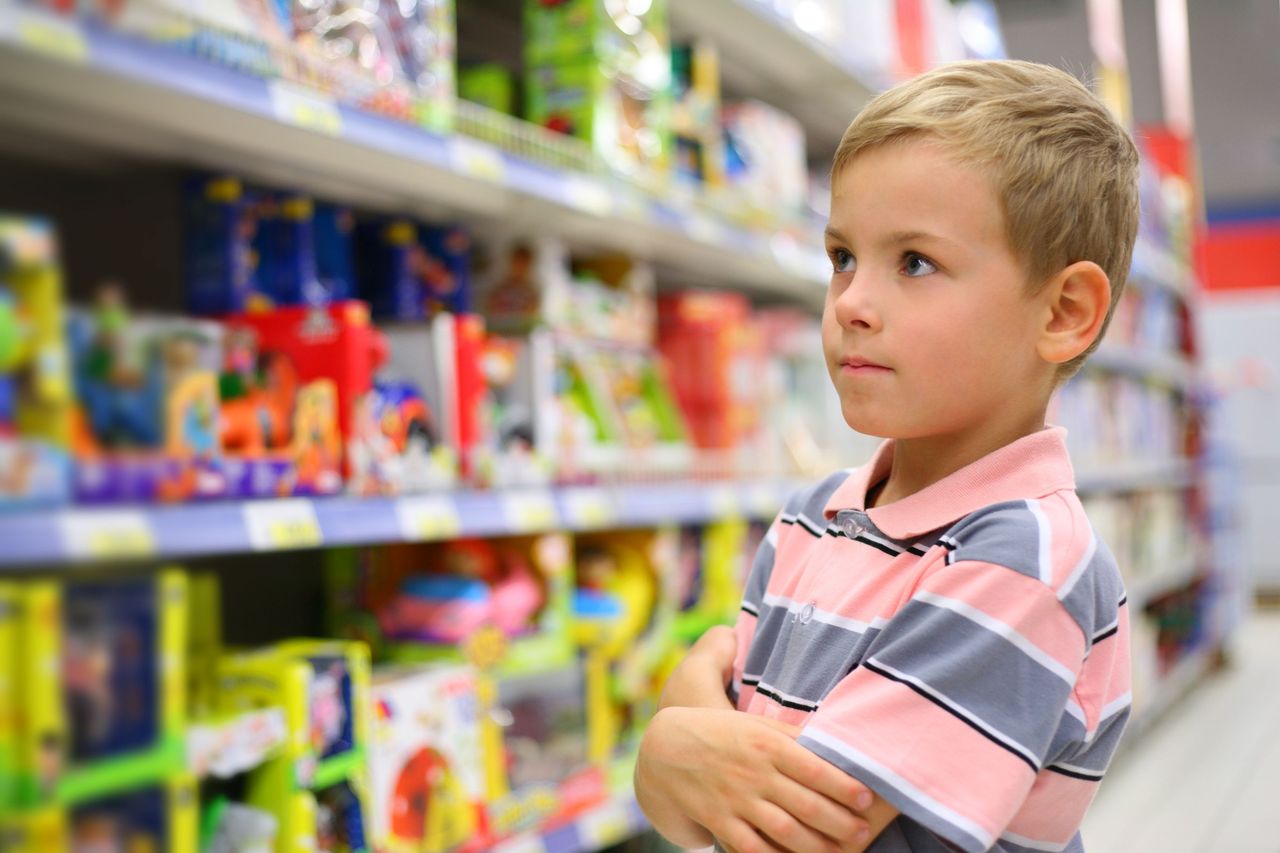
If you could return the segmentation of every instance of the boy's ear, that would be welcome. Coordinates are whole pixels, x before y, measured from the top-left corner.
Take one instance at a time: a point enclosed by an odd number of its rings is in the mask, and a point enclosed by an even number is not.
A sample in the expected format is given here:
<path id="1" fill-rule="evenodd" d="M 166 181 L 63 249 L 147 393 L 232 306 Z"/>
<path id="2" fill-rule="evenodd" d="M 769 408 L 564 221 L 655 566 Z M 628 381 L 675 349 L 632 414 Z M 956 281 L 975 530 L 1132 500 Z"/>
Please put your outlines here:
<path id="1" fill-rule="evenodd" d="M 1109 278 L 1099 265 L 1090 261 L 1081 261 L 1067 266 L 1051 279 L 1040 293 L 1043 300 L 1045 322 L 1040 331 L 1037 352 L 1045 361 L 1055 364 L 1065 363 L 1084 352 L 1100 334 L 1110 306 L 1111 290 Z"/>

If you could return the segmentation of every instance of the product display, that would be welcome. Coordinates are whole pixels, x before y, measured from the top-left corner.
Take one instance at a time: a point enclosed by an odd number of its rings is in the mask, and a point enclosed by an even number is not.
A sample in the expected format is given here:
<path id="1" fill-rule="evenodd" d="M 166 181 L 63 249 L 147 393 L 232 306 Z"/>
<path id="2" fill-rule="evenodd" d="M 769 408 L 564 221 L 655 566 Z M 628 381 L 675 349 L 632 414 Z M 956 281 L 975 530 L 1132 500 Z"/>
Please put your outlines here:
<path id="1" fill-rule="evenodd" d="M 0 28 L 0 57 L 13 69 L 0 132 L 14 131 L 2 159 L 0 265 L 0 586 L 0 849 L 196 853 L 594 853 L 644 828 L 631 787 L 638 746 L 670 673 L 699 636 L 738 619 L 743 588 L 783 495 L 867 458 L 881 440 L 850 431 L 827 373 L 819 312 L 831 267 L 821 248 L 829 153 L 840 137 L 802 98 L 821 88 L 838 114 L 856 106 L 853 95 L 962 52 L 959 3 L 818 0 L 721 3 L 724 22 L 667 0 L 524 0 L 456 5 L 449 0 L 19 0 Z M 1210 546 L 1204 482 L 1206 430 L 1190 269 L 1199 206 L 1188 185 L 1143 155 L 1139 250 L 1100 352 L 1055 394 L 1049 420 L 1066 428 L 1077 481 L 1095 532 L 1121 565 L 1131 619 L 1134 720 L 1162 712 L 1185 664 L 1224 646 L 1223 587 L 1232 582 Z"/>

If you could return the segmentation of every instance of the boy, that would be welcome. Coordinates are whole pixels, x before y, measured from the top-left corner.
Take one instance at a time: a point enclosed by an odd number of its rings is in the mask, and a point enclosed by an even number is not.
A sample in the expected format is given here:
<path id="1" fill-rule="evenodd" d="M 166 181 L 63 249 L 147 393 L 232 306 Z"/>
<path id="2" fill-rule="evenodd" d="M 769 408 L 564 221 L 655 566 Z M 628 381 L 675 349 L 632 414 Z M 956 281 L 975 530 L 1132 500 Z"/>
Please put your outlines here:
<path id="1" fill-rule="evenodd" d="M 966 62 L 940 68 L 874 98 L 848 128 L 835 157 L 826 244 L 833 270 L 823 317 L 823 350 L 849 426 L 888 439 L 869 463 L 794 496 L 774 523 L 753 565 L 736 629 L 704 636 L 674 674 L 640 749 L 636 795 L 657 830 L 684 847 L 718 844 L 737 853 L 936 850 L 1082 851 L 1078 828 L 1123 730 L 1129 707 L 1128 617 L 1120 572 L 1082 513 L 1061 430 L 1044 425 L 1049 396 L 1097 346 L 1124 285 L 1137 228 L 1137 153 L 1129 137 L 1088 89 L 1060 70 L 1024 62 Z"/>

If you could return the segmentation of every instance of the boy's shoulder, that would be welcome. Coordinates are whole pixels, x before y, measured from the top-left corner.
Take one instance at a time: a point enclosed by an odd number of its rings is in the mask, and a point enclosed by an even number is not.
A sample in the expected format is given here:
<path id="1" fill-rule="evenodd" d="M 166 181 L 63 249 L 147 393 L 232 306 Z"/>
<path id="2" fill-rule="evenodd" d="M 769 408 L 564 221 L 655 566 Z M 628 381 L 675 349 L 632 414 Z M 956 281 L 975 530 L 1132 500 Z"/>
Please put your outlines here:
<path id="1" fill-rule="evenodd" d="M 1093 527 L 1075 490 L 1065 489 L 1037 498 L 1005 501 L 977 509 L 956 522 L 937 540 L 947 551 L 947 565 L 968 561 L 999 566 L 1049 587 L 1089 637 L 1100 626 L 1114 622 L 1116 610 L 1126 602 L 1123 580 L 1115 557 Z"/>

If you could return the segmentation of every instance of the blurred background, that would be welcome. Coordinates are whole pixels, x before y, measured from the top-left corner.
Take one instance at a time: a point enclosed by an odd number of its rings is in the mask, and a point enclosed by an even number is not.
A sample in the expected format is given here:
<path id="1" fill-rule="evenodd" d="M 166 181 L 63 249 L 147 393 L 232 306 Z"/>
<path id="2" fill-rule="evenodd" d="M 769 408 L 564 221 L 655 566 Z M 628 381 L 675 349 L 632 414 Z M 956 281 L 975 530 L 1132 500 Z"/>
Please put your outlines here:
<path id="1" fill-rule="evenodd" d="M 1280 851 L 1268 814 L 1280 772 L 1280 560 L 1270 538 L 1280 520 L 1280 4 L 1262 0 L 0 0 L 0 850 L 590 853 L 615 845 L 658 847 L 628 789 L 635 748 L 666 673 L 707 626 L 733 620 L 749 559 L 788 492 L 831 471 L 863 462 L 878 443 L 845 428 L 821 358 L 817 322 L 830 269 L 821 245 L 831 156 L 848 121 L 875 92 L 950 59 L 1013 57 L 1053 63 L 1085 79 L 1133 131 L 1142 152 L 1142 222 L 1128 288 L 1101 351 L 1055 398 L 1052 420 L 1067 427 L 1081 495 L 1124 571 L 1131 610 L 1134 720 L 1084 830 L 1090 851 Z"/>

